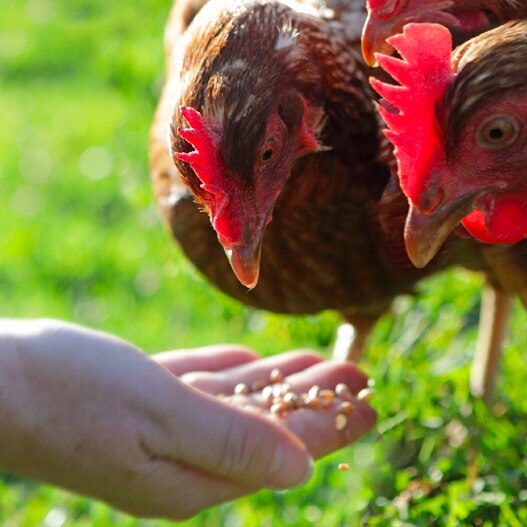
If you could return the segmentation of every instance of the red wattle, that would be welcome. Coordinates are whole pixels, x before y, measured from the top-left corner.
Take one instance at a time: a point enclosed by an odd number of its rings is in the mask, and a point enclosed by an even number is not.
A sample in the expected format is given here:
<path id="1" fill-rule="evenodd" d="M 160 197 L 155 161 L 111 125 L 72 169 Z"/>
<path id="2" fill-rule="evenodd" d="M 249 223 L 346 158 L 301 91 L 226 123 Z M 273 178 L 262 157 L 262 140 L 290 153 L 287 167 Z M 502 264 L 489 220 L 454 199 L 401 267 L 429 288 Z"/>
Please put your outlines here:
<path id="1" fill-rule="evenodd" d="M 496 198 L 492 206 L 492 210 L 488 215 L 488 221 L 484 214 L 480 211 L 476 210 L 463 219 L 462 223 L 469 233 L 479 240 L 487 243 L 500 244 L 511 244 L 516 243 L 521 240 L 527 238 L 527 190 L 524 191 L 512 193 Z"/>

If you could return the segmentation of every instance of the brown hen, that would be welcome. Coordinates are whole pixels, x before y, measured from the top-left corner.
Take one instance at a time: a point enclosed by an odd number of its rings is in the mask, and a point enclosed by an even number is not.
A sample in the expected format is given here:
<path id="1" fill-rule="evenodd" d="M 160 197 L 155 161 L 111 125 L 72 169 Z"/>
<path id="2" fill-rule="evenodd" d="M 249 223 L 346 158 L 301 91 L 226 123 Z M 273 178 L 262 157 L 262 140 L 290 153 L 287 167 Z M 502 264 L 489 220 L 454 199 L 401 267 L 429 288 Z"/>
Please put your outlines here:
<path id="1" fill-rule="evenodd" d="M 504 332 L 510 295 L 517 295 L 527 308 L 527 221 L 526 217 L 527 187 L 527 21 L 515 21 L 486 32 L 472 39 L 451 53 L 451 36 L 445 27 L 435 24 L 409 24 L 403 32 L 390 40 L 404 60 L 379 55 L 380 62 L 402 85 L 396 87 L 374 81 L 374 85 L 386 99 L 382 111 L 390 129 L 387 133 L 394 143 L 402 186 L 411 203 L 405 233 L 408 253 L 416 265 L 422 267 L 433 258 L 452 231 L 468 234 L 482 242 L 483 253 L 493 272 L 494 297 L 497 301 L 494 319 L 501 322 L 492 328 L 497 339 Z M 495 349 L 483 362 L 486 366 L 473 372 L 472 391 L 490 398 L 499 356 Z"/>

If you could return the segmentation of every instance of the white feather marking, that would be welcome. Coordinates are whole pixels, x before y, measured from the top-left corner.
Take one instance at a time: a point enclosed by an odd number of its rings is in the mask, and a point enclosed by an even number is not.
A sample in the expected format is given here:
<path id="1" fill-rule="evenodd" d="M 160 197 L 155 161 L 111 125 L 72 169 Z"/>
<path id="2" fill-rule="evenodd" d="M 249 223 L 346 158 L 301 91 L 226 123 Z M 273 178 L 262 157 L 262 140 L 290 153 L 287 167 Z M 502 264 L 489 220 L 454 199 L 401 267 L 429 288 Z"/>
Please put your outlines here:
<path id="1" fill-rule="evenodd" d="M 278 32 L 274 46 L 275 49 L 278 50 L 284 49 L 293 46 L 300 34 L 298 29 L 294 28 L 291 21 L 290 21 L 282 27 L 278 28 Z"/>
<path id="2" fill-rule="evenodd" d="M 248 63 L 244 59 L 238 58 L 230 62 L 225 65 L 225 69 L 229 69 L 238 70 L 247 69 L 248 67 Z"/>
<path id="3" fill-rule="evenodd" d="M 254 94 L 250 94 L 244 98 L 243 101 L 243 105 L 238 108 L 238 113 L 242 116 L 248 113 L 249 110 L 256 104 L 257 100 L 256 96 Z"/>

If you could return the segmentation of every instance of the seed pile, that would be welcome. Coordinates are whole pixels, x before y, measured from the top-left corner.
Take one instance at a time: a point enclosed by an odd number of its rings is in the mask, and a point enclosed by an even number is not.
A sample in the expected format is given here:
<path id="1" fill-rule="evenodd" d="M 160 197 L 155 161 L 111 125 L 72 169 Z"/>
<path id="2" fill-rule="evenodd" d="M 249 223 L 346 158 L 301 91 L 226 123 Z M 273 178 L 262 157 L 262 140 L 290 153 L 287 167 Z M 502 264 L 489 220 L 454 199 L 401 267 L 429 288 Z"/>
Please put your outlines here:
<path id="1" fill-rule="evenodd" d="M 324 409 L 336 406 L 337 414 L 335 418 L 335 429 L 341 431 L 345 429 L 348 423 L 348 417 L 355 409 L 352 401 L 354 397 L 358 400 L 369 402 L 373 393 L 372 388 L 366 388 L 362 390 L 355 396 L 346 384 L 342 383 L 337 384 L 334 389 L 322 389 L 316 385 L 312 386 L 307 393 L 295 393 L 289 384 L 284 382 L 285 376 L 280 369 L 275 368 L 270 372 L 268 381 L 256 381 L 250 384 L 242 383 L 235 386 L 233 391 L 235 395 L 248 396 L 252 394 L 257 395 L 263 398 L 263 402 L 268 411 L 274 416 L 281 417 L 290 412 L 300 409 Z"/>
<path id="2" fill-rule="evenodd" d="M 284 382 L 285 376 L 281 369 L 275 368 L 270 372 L 268 381 L 261 380 L 253 382 L 249 385 L 245 383 L 240 383 L 235 386 L 233 391 L 234 395 L 248 396 L 253 395 L 263 399 L 264 406 L 269 413 L 278 417 L 282 417 L 290 412 L 301 409 L 327 409 L 336 407 L 337 413 L 335 417 L 335 429 L 340 432 L 345 430 L 348 423 L 348 417 L 354 410 L 353 399 L 369 402 L 374 394 L 373 383 L 369 380 L 367 388 L 361 390 L 355 395 L 345 383 L 338 383 L 334 389 L 322 389 L 316 385 L 312 386 L 306 393 L 295 393 L 289 384 Z M 348 463 L 339 463 L 337 468 L 341 471 L 348 471 L 350 467 Z M 259 411 L 266 412 L 261 409 Z"/>

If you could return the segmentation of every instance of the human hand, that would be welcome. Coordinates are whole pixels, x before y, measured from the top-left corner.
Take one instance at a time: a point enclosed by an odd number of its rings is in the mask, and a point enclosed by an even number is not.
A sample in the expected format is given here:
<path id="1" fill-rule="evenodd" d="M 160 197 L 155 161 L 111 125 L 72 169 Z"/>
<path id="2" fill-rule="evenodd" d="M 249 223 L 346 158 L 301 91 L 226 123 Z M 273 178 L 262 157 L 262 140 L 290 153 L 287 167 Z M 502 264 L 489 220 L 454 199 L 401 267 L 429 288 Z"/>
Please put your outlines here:
<path id="1" fill-rule="evenodd" d="M 358 401 L 353 395 L 366 387 L 368 379 L 355 365 L 349 363 L 326 361 L 319 355 L 309 350 L 290 351 L 263 359 L 245 348 L 234 345 L 217 345 L 199 349 L 170 351 L 156 354 L 151 357 L 186 383 L 206 393 L 217 396 L 243 410 L 269 411 L 270 404 L 262 394 L 264 387 L 246 395 L 233 393 L 237 385 L 244 384 L 248 387 L 268 382 L 272 370 L 278 370 L 285 376 L 281 382 L 289 386 L 291 392 L 297 394 L 306 393 L 315 385 L 322 389 L 333 389 L 340 383 L 346 384 L 351 391 L 354 409 L 345 428 L 339 431 L 335 429 L 335 419 L 341 399 L 336 397 L 334 403 L 326 411 L 298 410 L 268 416 L 294 433 L 305 444 L 311 457 L 318 459 L 358 439 L 369 431 L 374 425 L 376 414 L 365 402 Z M 253 360 L 234 365 L 234 355 L 252 353 Z M 282 485 L 278 481 L 270 486 L 278 488 Z M 281 483 L 285 487 L 293 485 Z M 213 356 L 215 364 L 210 363 Z"/>
<path id="2" fill-rule="evenodd" d="M 369 430 L 374 422 L 374 411 L 358 403 L 346 433 L 336 433 L 330 412 L 298 411 L 277 421 L 238 405 L 239 397 L 230 404 L 210 395 L 232 390 L 235 384 L 253 379 L 277 366 L 289 376 L 288 380 L 298 391 L 316 382 L 323 387 L 346 381 L 354 390 L 362 387 L 367 379 L 352 366 L 322 363 L 320 358 L 310 353 L 285 354 L 260 361 L 252 351 L 234 347 L 212 348 L 189 352 L 170 352 L 149 358 L 131 345 L 109 335 L 54 321 L 6 321 L 0 325 L 0 422 L 0 466 L 16 474 L 45 481 L 105 500 L 119 508 L 140 516 L 189 517 L 207 507 L 266 487 L 284 488 L 298 484 L 310 474 L 310 453 L 317 457 L 341 446 Z M 259 405 L 252 394 L 243 404 Z M 211 372 L 188 373 L 205 369 Z"/>

